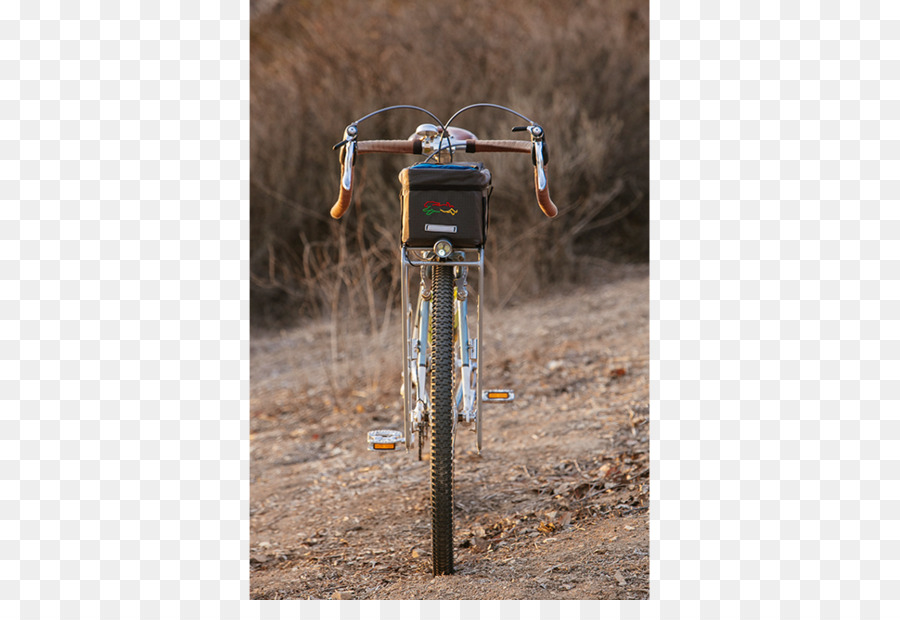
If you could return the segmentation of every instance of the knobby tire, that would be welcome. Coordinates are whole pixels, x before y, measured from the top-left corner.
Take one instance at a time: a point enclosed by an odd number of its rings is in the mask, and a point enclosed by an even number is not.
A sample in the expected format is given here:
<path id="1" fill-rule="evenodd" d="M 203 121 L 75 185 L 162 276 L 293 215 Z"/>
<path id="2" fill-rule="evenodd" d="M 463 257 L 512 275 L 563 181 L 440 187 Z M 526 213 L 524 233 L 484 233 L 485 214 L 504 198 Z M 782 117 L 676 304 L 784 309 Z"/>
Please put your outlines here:
<path id="1" fill-rule="evenodd" d="M 449 266 L 434 265 L 432 277 L 432 307 L 430 323 L 432 337 L 431 356 L 431 410 L 430 414 L 431 440 L 432 557 L 434 575 L 452 574 L 454 570 L 453 553 L 453 422 L 452 418 L 453 380 L 453 268 Z"/>

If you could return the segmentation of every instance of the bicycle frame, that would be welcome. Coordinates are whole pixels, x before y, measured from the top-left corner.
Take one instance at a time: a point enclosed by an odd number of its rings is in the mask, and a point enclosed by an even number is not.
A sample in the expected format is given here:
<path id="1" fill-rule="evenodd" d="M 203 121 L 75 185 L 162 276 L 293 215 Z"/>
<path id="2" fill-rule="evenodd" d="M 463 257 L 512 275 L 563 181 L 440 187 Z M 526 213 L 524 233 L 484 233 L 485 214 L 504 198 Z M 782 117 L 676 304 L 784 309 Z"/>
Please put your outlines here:
<path id="1" fill-rule="evenodd" d="M 455 279 L 454 306 L 457 341 L 456 357 L 461 376 L 455 397 L 454 432 L 458 422 L 475 423 L 476 447 L 480 455 L 482 447 L 481 376 L 478 365 L 483 358 L 482 344 L 482 316 L 484 247 L 475 249 L 457 250 L 452 259 L 440 261 L 442 265 L 451 266 L 464 274 Z M 413 248 L 403 245 L 401 249 L 401 303 L 406 312 L 403 322 L 403 349 L 406 353 L 403 366 L 403 386 L 404 434 L 407 451 L 412 447 L 413 433 L 422 422 L 424 413 L 429 410 L 430 400 L 426 379 L 428 368 L 428 322 L 430 314 L 430 299 L 426 298 L 426 287 L 420 285 L 414 311 L 410 294 L 410 267 L 420 267 L 420 281 L 424 281 L 424 271 L 436 263 L 425 257 L 432 248 Z M 469 311 L 468 300 L 468 271 L 474 267 L 478 270 L 478 290 L 476 302 L 476 337 L 471 337 L 468 323 Z M 475 387 L 470 382 L 474 373 Z M 409 256 L 415 252 L 419 257 Z"/>

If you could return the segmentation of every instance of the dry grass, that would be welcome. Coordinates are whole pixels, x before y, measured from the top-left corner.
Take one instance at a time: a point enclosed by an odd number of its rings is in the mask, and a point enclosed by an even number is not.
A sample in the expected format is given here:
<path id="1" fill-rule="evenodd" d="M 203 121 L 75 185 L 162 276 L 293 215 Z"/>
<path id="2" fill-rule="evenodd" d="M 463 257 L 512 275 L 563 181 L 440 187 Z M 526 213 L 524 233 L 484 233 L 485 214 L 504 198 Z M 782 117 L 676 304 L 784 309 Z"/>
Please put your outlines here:
<path id="1" fill-rule="evenodd" d="M 255 0 L 251 28 L 251 319 L 256 327 L 296 321 L 301 316 L 363 315 L 371 331 L 381 330 L 397 305 L 399 211 L 397 171 L 414 160 L 403 156 L 360 157 L 352 212 L 338 223 L 327 215 L 337 193 L 339 162 L 331 149 L 347 123 L 376 108 L 402 103 L 421 105 L 444 119 L 461 106 L 486 100 L 516 108 L 545 126 L 551 150 L 551 190 L 562 214 L 553 222 L 542 217 L 535 204 L 528 158 L 484 156 L 495 178 L 488 247 L 490 270 L 487 281 L 504 292 L 489 296 L 496 301 L 539 292 L 551 281 L 576 280 L 585 266 L 598 258 L 641 262 L 648 259 L 649 154 L 648 149 L 648 8 L 645 0 L 417 3 L 394 0 L 281 0 Z M 413 112 L 400 112 L 370 120 L 361 126 L 362 139 L 407 137 L 425 117 Z M 474 111 L 458 122 L 484 138 L 506 138 L 516 119 L 495 111 Z"/>

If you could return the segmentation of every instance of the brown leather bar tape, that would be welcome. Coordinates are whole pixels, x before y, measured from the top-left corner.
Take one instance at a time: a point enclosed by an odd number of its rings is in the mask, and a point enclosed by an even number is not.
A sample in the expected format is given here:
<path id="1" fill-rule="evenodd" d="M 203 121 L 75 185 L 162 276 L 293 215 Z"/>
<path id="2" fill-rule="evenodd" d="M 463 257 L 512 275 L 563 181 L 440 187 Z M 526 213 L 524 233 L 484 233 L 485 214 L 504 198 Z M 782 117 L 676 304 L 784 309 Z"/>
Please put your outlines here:
<path id="1" fill-rule="evenodd" d="M 544 170 L 544 175 L 548 180 L 543 190 L 539 189 L 538 169 L 535 166 L 534 176 L 535 188 L 538 205 L 546 216 L 552 218 L 558 214 L 558 209 L 550 197 L 549 192 L 549 180 L 547 176 L 547 169 L 545 165 Z"/>
<path id="2" fill-rule="evenodd" d="M 410 154 L 421 154 L 422 150 L 421 140 L 369 140 L 367 141 L 361 141 L 356 143 L 357 153 L 387 153 Z"/>
<path id="3" fill-rule="evenodd" d="M 532 147 L 530 141 L 514 140 L 468 140 L 466 143 L 466 152 L 511 152 L 530 153 Z"/>
<path id="4" fill-rule="evenodd" d="M 349 207 L 352 195 L 352 188 L 353 184 L 352 179 L 352 172 L 351 170 L 350 189 L 345 189 L 342 182 L 338 184 L 340 191 L 338 199 L 331 209 L 330 212 L 331 217 L 335 219 L 339 219 L 345 214 Z M 345 168 L 342 148 L 341 169 L 341 179 L 343 179 L 345 171 Z"/>
<path id="5" fill-rule="evenodd" d="M 330 212 L 331 217 L 335 219 L 340 219 L 347 211 L 350 205 L 351 195 L 351 191 L 345 190 L 341 185 L 340 190 L 339 198 L 331 209 Z"/>

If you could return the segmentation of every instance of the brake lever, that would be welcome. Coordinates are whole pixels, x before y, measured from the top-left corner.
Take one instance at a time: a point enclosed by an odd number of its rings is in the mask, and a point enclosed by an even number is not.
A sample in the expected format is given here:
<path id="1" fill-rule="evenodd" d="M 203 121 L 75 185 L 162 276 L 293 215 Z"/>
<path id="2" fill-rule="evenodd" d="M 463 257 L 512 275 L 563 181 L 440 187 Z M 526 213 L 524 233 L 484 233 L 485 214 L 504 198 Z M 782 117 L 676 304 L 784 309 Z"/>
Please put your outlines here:
<path id="1" fill-rule="evenodd" d="M 545 172 L 544 149 L 542 144 L 535 143 L 532 150 L 535 168 L 538 176 L 538 189 L 541 190 L 545 189 L 547 185 L 547 180 Z"/>
<path id="2" fill-rule="evenodd" d="M 332 148 L 333 150 L 342 149 L 342 176 L 341 185 L 345 190 L 350 191 L 352 183 L 352 170 L 355 162 L 356 148 L 356 140 L 358 133 L 358 129 L 356 124 L 351 124 L 346 127 L 343 140 Z"/>
<path id="3" fill-rule="evenodd" d="M 346 140 L 347 144 L 344 148 L 343 173 L 342 181 L 341 183 L 345 190 L 351 191 L 353 165 L 354 165 L 356 149 L 356 141 L 352 139 L 350 140 Z"/>
<path id="4" fill-rule="evenodd" d="M 532 139 L 532 153 L 533 163 L 537 172 L 538 186 L 538 190 L 542 190 L 546 188 L 547 184 L 547 180 L 544 167 L 548 164 L 547 158 L 546 145 L 544 141 L 544 132 L 541 126 L 535 124 L 528 127 L 527 128 L 531 135 Z"/>

